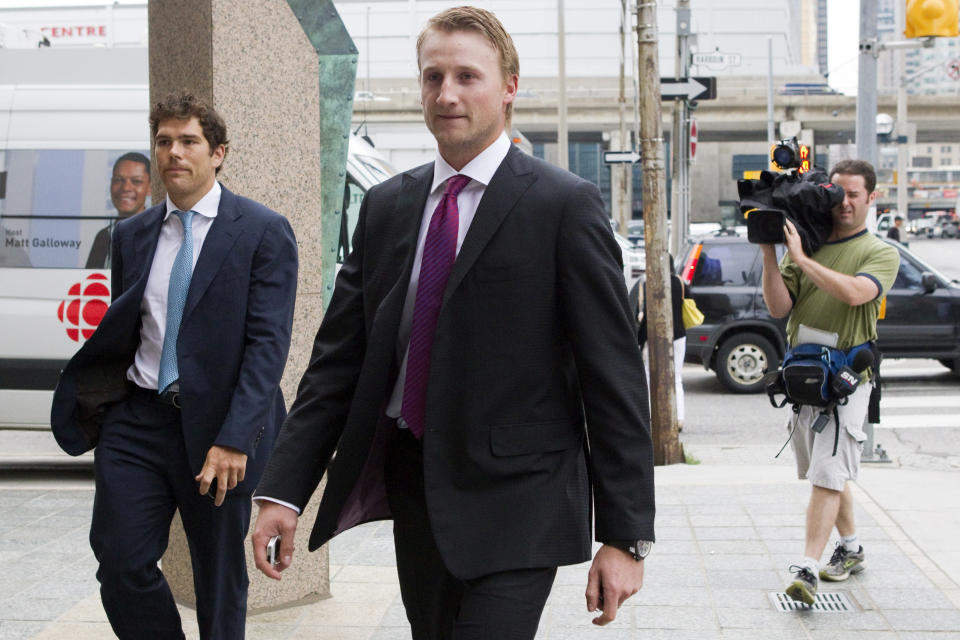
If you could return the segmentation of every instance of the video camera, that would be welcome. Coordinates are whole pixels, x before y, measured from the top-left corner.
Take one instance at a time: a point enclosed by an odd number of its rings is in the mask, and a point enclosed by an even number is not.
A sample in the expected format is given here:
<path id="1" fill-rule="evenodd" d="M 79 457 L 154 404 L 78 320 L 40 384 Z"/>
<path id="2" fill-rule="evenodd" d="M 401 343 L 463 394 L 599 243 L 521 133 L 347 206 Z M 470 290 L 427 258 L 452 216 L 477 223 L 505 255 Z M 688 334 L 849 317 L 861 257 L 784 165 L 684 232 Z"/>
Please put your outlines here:
<path id="1" fill-rule="evenodd" d="M 809 155 L 803 158 L 805 146 L 799 144 L 794 137 L 779 142 L 772 150 L 772 160 L 776 166 L 790 171 L 783 173 L 763 171 L 758 179 L 738 179 L 739 209 L 746 219 L 749 242 L 759 244 L 777 244 L 785 241 L 783 228 L 786 220 L 790 220 L 799 232 L 804 252 L 808 255 L 815 253 L 831 234 L 833 225 L 832 208 L 842 202 L 845 194 L 842 188 L 829 183 L 828 175 L 821 169 L 817 168 L 801 172 L 801 168 L 809 165 Z"/>

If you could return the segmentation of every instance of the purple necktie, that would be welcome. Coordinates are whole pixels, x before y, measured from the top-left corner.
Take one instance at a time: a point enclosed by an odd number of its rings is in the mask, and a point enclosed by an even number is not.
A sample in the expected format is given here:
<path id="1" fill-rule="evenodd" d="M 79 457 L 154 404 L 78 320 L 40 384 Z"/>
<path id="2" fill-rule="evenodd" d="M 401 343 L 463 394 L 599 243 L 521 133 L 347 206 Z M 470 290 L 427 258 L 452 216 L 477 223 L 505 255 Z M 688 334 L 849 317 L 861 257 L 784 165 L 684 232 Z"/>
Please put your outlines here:
<path id="1" fill-rule="evenodd" d="M 427 385 L 431 352 L 444 290 L 456 257 L 456 247 L 459 225 L 458 194 L 470 181 L 469 177 L 458 174 L 448 179 L 444 193 L 431 218 L 426 236 L 415 300 L 401 410 L 401 416 L 413 435 L 419 439 L 423 435 Z"/>

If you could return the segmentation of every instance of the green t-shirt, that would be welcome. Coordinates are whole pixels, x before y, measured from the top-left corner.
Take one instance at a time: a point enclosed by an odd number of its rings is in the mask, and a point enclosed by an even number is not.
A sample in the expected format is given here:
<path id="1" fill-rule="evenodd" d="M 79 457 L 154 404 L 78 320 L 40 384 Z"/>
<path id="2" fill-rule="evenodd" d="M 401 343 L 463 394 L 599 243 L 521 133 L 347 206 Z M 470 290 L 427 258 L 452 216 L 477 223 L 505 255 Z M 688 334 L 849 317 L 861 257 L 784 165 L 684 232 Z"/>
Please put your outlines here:
<path id="1" fill-rule="evenodd" d="M 780 271 L 794 302 L 787 325 L 788 342 L 792 345 L 797 345 L 797 334 L 800 324 L 839 335 L 837 347 L 844 350 L 877 338 L 876 325 L 882 301 L 895 279 L 899 268 L 899 253 L 895 248 L 865 230 L 855 235 L 838 241 L 825 243 L 811 258 L 827 268 L 844 274 L 866 276 L 875 282 L 880 290 L 876 298 L 862 305 L 851 306 L 835 298 L 817 287 L 785 253 L 780 263 Z"/>

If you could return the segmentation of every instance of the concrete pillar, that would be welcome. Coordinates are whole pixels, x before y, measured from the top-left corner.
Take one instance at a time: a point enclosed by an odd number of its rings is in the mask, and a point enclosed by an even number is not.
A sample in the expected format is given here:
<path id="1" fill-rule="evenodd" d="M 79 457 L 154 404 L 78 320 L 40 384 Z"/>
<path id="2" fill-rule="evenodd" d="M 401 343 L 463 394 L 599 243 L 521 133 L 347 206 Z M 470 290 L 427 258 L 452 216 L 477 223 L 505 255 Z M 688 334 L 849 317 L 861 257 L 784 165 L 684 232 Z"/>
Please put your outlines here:
<path id="1" fill-rule="evenodd" d="M 150 97 L 153 104 L 172 91 L 186 90 L 211 103 L 226 120 L 230 149 L 218 178 L 231 190 L 263 203 L 289 218 L 297 236 L 300 265 L 293 338 L 282 386 L 288 404 L 294 396 L 297 383 L 307 365 L 315 332 L 322 314 L 320 207 L 320 145 L 318 57 L 285 0 L 165 0 L 149 2 Z M 264 577 L 255 569 L 249 544 L 247 550 L 250 579 L 249 610 L 272 608 L 329 595 L 329 561 L 326 547 L 308 555 L 306 542 L 316 511 L 316 498 L 303 514 L 297 534 L 295 563 L 278 583 Z M 172 527 L 169 548 L 163 559 L 163 569 L 179 602 L 193 603 L 192 572 L 185 538 L 178 518 Z M 164 198 L 162 185 L 154 181 L 153 202 Z"/>

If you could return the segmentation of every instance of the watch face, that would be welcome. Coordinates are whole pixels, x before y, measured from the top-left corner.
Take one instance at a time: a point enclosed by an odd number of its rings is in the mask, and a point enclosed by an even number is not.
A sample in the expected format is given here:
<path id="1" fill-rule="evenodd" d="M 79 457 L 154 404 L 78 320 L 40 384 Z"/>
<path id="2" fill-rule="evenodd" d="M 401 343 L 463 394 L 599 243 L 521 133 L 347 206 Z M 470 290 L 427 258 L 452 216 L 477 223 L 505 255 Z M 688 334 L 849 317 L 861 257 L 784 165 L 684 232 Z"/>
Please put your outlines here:
<path id="1" fill-rule="evenodd" d="M 636 543 L 636 556 L 640 558 L 644 558 L 649 554 L 652 549 L 653 542 L 648 540 L 638 540 Z"/>

